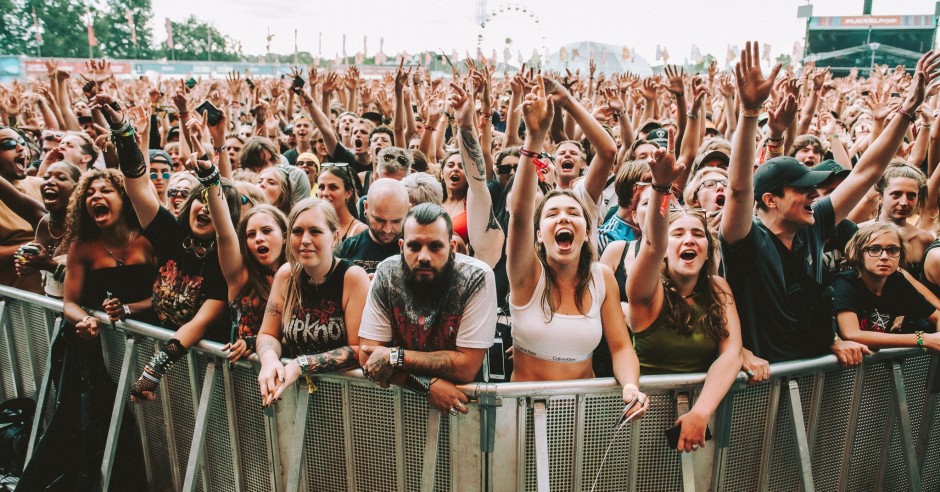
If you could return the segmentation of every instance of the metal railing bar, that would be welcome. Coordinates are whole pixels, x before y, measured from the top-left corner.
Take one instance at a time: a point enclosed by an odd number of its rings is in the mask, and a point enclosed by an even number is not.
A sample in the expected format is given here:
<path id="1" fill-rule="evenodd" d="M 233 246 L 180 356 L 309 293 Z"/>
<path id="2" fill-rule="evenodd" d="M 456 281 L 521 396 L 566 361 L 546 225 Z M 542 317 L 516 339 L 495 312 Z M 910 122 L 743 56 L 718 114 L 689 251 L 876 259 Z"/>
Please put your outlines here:
<path id="1" fill-rule="evenodd" d="M 918 466 L 923 469 L 928 447 L 928 441 L 934 421 L 934 417 L 937 401 L 937 392 L 935 388 L 940 382 L 940 358 L 936 355 L 931 355 L 925 393 L 925 402 L 916 444 L 915 448 L 918 458 Z"/>
<path id="2" fill-rule="evenodd" d="M 516 417 L 517 435 L 516 461 L 517 465 L 516 480 L 516 488 L 517 492 L 523 492 L 525 489 L 525 461 L 527 450 L 527 426 L 528 398 L 518 398 L 518 404 Z"/>
<path id="3" fill-rule="evenodd" d="M 395 439 L 395 462 L 397 490 L 402 491 L 406 491 L 405 484 L 406 480 L 405 473 L 405 458 L 404 439 Z M 404 436 L 403 394 L 400 390 L 393 393 L 393 422 L 396 436 Z"/>
<path id="4" fill-rule="evenodd" d="M 31 329 L 29 322 L 27 310 L 29 306 L 24 303 L 21 305 L 20 318 L 23 328 L 23 332 L 20 334 L 23 338 L 27 352 L 25 355 L 28 361 L 28 366 L 32 372 L 33 386 L 35 391 L 35 379 L 40 376 L 37 365 L 38 362 L 32 346 L 32 338 L 29 332 Z M 13 334 L 13 330 L 11 330 L 11 335 Z"/>
<path id="5" fill-rule="evenodd" d="M 915 451 L 910 419 L 910 415 L 901 365 L 897 362 L 893 362 L 890 367 L 890 371 L 893 387 L 893 393 L 900 430 L 901 448 L 907 472 L 910 490 L 923 490 L 920 472 Z"/>
<path id="6" fill-rule="evenodd" d="M 807 438 L 802 408 L 802 404 L 799 385 L 795 379 L 788 380 L 788 388 L 789 404 L 791 412 L 791 420 L 796 441 L 798 458 L 797 465 L 800 475 L 800 480 L 803 487 L 803 492 L 815 492 L 812 470 L 811 456 Z"/>
<path id="7" fill-rule="evenodd" d="M 682 480 L 682 490 L 686 492 L 695 492 L 695 478 L 693 458 L 691 454 L 682 452 L 680 456 L 680 469 Z M 682 416 L 689 412 L 690 406 L 689 395 L 686 393 L 678 393 L 675 398 L 677 416 Z"/>
<path id="8" fill-rule="evenodd" d="M 847 430 L 843 447 L 843 452 L 840 469 L 839 484 L 839 490 L 845 490 L 847 486 L 848 475 L 854 446 L 855 437 L 855 433 L 858 421 L 858 415 L 865 376 L 865 365 L 855 367 L 855 378 L 853 386 L 852 397 L 848 412 L 847 425 Z"/>
<path id="9" fill-rule="evenodd" d="M 182 478 L 179 467 L 179 457 L 175 439 L 174 420 L 172 414 L 167 378 L 161 378 L 159 385 L 160 396 L 162 411 L 164 415 L 164 422 L 166 429 L 166 439 L 172 475 L 175 489 L 179 490 L 182 485 Z M 154 341 L 154 355 L 161 349 L 160 344 Z"/>
<path id="10" fill-rule="evenodd" d="M 350 390 L 350 382 L 343 380 L 341 389 L 343 421 L 344 445 L 348 492 L 356 492 L 357 488 L 356 481 L 354 443 L 352 428 L 351 401 Z"/>
<path id="11" fill-rule="evenodd" d="M 575 424 L 573 454 L 573 465 L 571 491 L 581 491 L 581 484 L 583 469 L 583 457 L 584 437 L 585 427 L 584 422 L 586 411 L 586 398 L 582 395 L 575 395 Z"/>
<path id="12" fill-rule="evenodd" d="M 288 478 L 286 488 L 286 492 L 296 492 L 300 490 L 300 484 L 302 479 L 303 463 L 305 453 L 304 444 L 310 397 L 306 378 L 298 378 L 298 385 L 296 399 L 294 423 L 294 429 L 291 441 L 291 452 L 288 463 Z"/>
<path id="13" fill-rule="evenodd" d="M 116 391 L 104 453 L 104 457 L 101 468 L 101 481 L 103 490 L 110 490 L 110 483 L 119 440 L 121 436 L 121 428 L 126 407 L 126 400 L 130 386 L 130 367 L 136 355 L 136 347 L 134 338 L 130 336 L 125 339 L 125 352 L 122 360 L 121 371 Z"/>
<path id="14" fill-rule="evenodd" d="M 203 477 L 203 490 L 210 490 L 206 484 L 206 470 L 202 465 L 205 461 L 205 443 L 208 425 L 208 409 L 212 400 L 215 383 L 215 368 L 216 362 L 210 359 L 207 363 L 200 399 L 193 401 L 198 401 L 198 408 L 196 412 L 192 446 L 191 446 L 187 464 L 183 491 L 190 492 L 196 489 L 196 476 L 201 470 Z"/>
<path id="15" fill-rule="evenodd" d="M 43 420 L 45 407 L 49 392 L 49 387 L 52 377 L 50 373 L 52 364 L 52 352 L 51 347 L 52 343 L 58 336 L 64 325 L 64 317 L 57 317 L 56 323 L 54 323 L 53 334 L 50 343 L 50 349 L 47 354 L 44 375 L 39 389 L 36 396 L 36 409 L 33 417 L 33 421 L 25 460 L 25 464 L 28 464 L 33 452 L 40 430 L 43 426 Z"/>
<path id="16" fill-rule="evenodd" d="M 533 417 L 534 439 L 536 464 L 537 486 L 538 492 L 548 492 L 550 489 L 550 481 L 549 458 L 547 427 L 547 402 L 544 400 L 535 400 L 533 403 Z"/>
<path id="17" fill-rule="evenodd" d="M 808 448 L 811 456 L 814 455 L 816 434 L 819 420 L 823 394 L 825 387 L 825 383 L 827 378 L 826 373 L 820 372 L 815 375 L 811 398 L 807 428 L 807 434 Z"/>
<path id="18" fill-rule="evenodd" d="M 780 392 L 782 383 L 781 379 L 775 379 L 771 384 L 768 400 L 767 411 L 762 448 L 760 459 L 759 472 L 757 483 L 759 484 L 758 490 L 764 491 L 768 490 L 770 475 L 770 465 L 773 454 L 776 424 L 779 407 Z"/>
<path id="19" fill-rule="evenodd" d="M 434 408 L 429 408 L 427 417 L 426 434 L 426 439 L 424 449 L 424 455 L 421 479 L 421 491 L 426 492 L 431 492 L 434 488 L 434 481 L 437 464 L 437 459 L 439 451 L 439 440 L 442 414 Z M 404 474 L 404 469 L 400 471 Z"/>
<path id="20" fill-rule="evenodd" d="M 242 467 L 238 433 L 237 415 L 235 405 L 236 400 L 232 377 L 232 365 L 223 360 L 222 364 L 223 386 L 225 398 L 225 402 L 227 425 L 232 463 L 232 475 L 235 488 L 235 492 L 240 492 L 243 488 Z"/>

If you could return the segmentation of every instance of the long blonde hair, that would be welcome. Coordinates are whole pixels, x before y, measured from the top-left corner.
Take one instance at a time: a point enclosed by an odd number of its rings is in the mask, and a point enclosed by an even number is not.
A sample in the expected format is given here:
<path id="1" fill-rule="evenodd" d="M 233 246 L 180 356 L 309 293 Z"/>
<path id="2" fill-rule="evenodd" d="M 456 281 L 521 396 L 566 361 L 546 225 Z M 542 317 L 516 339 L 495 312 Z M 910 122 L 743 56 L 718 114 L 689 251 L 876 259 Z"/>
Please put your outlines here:
<path id="1" fill-rule="evenodd" d="M 302 283 L 303 267 L 297 259 L 296 253 L 289 245 L 289 237 L 300 215 L 308 210 L 317 209 L 323 214 L 331 231 L 335 235 L 339 228 L 339 221 L 333 205 L 329 202 L 318 198 L 307 198 L 298 202 L 293 208 L 288 218 L 287 232 L 288 238 L 284 238 L 288 243 L 286 250 L 287 261 L 290 265 L 291 272 L 285 297 L 282 318 L 282 330 L 286 330 L 291 320 L 291 314 L 302 301 L 301 287 Z M 331 256 L 330 262 L 334 261 Z"/>

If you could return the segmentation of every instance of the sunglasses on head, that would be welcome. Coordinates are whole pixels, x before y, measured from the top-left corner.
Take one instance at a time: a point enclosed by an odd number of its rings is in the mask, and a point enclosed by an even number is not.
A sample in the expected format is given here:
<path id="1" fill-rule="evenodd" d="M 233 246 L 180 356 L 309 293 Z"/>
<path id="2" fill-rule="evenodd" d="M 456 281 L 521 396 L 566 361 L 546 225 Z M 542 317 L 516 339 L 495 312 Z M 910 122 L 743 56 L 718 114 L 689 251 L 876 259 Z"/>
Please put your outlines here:
<path id="1" fill-rule="evenodd" d="M 165 180 L 169 180 L 171 176 L 171 172 L 165 171 L 161 174 L 162 173 L 152 172 L 150 174 L 150 179 L 155 180 L 161 177 Z"/>
<path id="2" fill-rule="evenodd" d="M 185 199 L 190 195 L 190 190 L 174 188 L 169 188 L 167 192 L 168 197 L 173 198 L 179 197 Z"/>
<path id="3" fill-rule="evenodd" d="M 17 146 L 21 146 L 26 147 L 27 143 L 23 137 L 19 137 L 15 139 L 10 138 L 2 141 L 0 141 L 0 150 L 7 151 L 16 149 Z"/>
<path id="4" fill-rule="evenodd" d="M 387 163 L 391 162 L 396 159 L 401 165 L 406 167 L 410 165 L 409 159 L 403 155 L 394 156 L 390 153 L 387 153 L 382 156 L 384 161 Z"/>
<path id="5" fill-rule="evenodd" d="M 509 164 L 503 164 L 497 166 L 497 173 L 500 175 L 507 175 L 511 174 L 516 170 L 516 166 Z"/>
<path id="6" fill-rule="evenodd" d="M 322 163 L 320 168 L 324 170 L 329 168 L 336 167 L 334 168 L 344 169 L 348 168 L 349 164 L 345 163 L 332 163 L 326 162 L 328 163 Z"/>
<path id="7" fill-rule="evenodd" d="M 48 130 L 44 130 L 42 133 L 42 139 L 48 141 L 60 141 L 64 136 L 63 132 L 52 131 Z"/>

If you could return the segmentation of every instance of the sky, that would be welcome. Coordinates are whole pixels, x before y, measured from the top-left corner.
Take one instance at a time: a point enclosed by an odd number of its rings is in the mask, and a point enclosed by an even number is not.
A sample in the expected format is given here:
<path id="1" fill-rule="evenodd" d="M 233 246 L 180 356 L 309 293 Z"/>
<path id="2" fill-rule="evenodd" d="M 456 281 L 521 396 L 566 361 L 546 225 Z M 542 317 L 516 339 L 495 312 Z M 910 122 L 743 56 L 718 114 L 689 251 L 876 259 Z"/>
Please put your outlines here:
<path id="1" fill-rule="evenodd" d="M 696 0 L 538 0 L 509 2 L 461 0 L 343 0 L 337 1 L 305 0 L 152 0 L 154 15 L 152 26 L 156 42 L 165 40 L 164 18 L 180 22 L 191 14 L 210 22 L 222 33 L 242 43 L 244 54 L 265 54 L 268 28 L 273 35 L 271 52 L 293 53 L 295 28 L 299 49 L 331 59 L 343 51 L 343 36 L 346 35 L 346 53 L 350 56 L 363 49 L 364 35 L 368 56 L 378 51 L 380 38 L 384 38 L 383 53 L 392 55 L 404 50 L 413 54 L 427 49 L 476 53 L 479 35 L 483 35 L 483 52 L 488 55 L 496 48 L 501 54 L 508 38 L 512 40 L 513 53 L 520 51 L 528 55 L 536 48 L 555 52 L 562 45 L 580 41 L 593 41 L 629 47 L 653 63 L 658 44 L 667 48 L 674 64 L 689 56 L 692 44 L 723 61 L 728 45 L 743 45 L 749 38 L 772 46 L 772 56 L 793 51 L 794 41 L 803 42 L 806 22 L 796 17 L 798 6 L 812 3 L 814 16 L 861 15 L 864 0 L 724 0 L 718 1 Z M 874 0 L 872 14 L 933 15 L 935 0 Z M 496 12 L 484 29 L 476 21 L 476 5 L 483 4 L 486 12 Z"/>

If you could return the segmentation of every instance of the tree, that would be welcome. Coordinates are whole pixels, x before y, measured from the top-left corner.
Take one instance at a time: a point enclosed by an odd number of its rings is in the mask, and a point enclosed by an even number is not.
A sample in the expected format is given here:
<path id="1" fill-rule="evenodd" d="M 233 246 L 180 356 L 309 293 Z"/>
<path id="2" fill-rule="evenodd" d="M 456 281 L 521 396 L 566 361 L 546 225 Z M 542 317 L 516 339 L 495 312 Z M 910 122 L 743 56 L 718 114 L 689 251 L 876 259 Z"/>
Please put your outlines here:
<path id="1" fill-rule="evenodd" d="M 12 14 L 3 14 L 4 31 L 0 40 L 4 41 L 5 51 L 14 54 L 35 54 L 35 42 L 31 29 L 33 8 L 43 27 L 42 55 L 56 57 L 88 57 L 87 33 L 83 17 L 85 9 L 82 3 L 74 0 L 2 0 L 13 5 Z"/>
<path id="2" fill-rule="evenodd" d="M 108 0 L 104 11 L 96 18 L 94 23 L 96 34 L 100 44 L 101 55 L 116 59 L 125 58 L 141 58 L 146 59 L 153 58 L 154 52 L 152 40 L 152 32 L 147 23 L 149 19 L 153 17 L 150 0 Z M 137 38 L 137 46 L 132 41 L 131 29 L 126 17 L 126 12 L 130 12 L 133 19 Z"/>
<path id="3" fill-rule="evenodd" d="M 212 25 L 193 16 L 189 16 L 183 23 L 173 22 L 172 25 L 175 51 L 166 45 L 166 42 L 161 43 L 163 54 L 167 59 L 173 58 L 177 60 L 210 60 L 208 49 L 208 39 L 211 38 L 211 61 L 237 61 L 239 57 L 234 48 L 235 44 L 231 39 L 223 35 Z"/>

